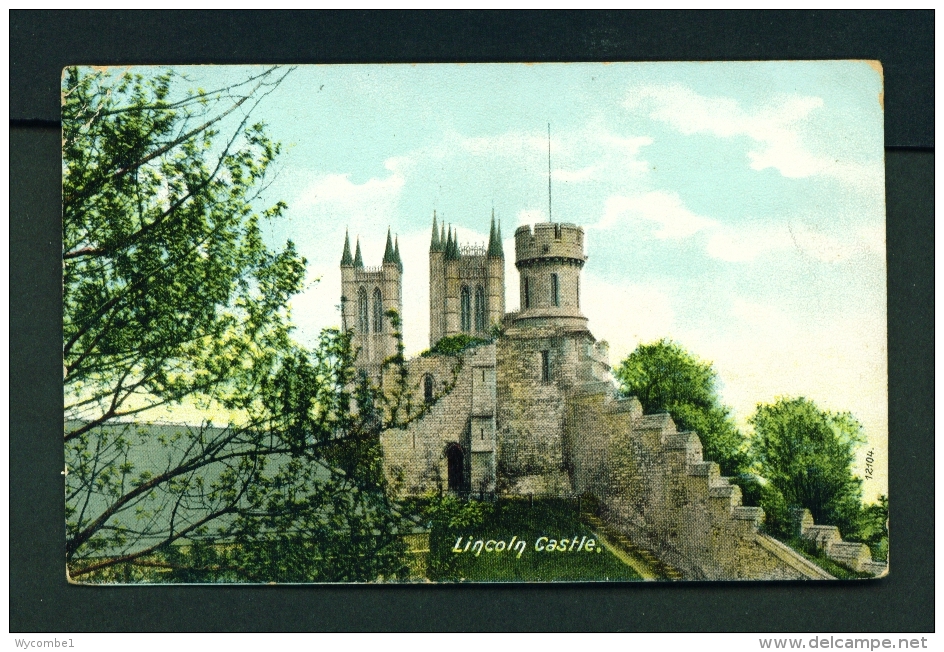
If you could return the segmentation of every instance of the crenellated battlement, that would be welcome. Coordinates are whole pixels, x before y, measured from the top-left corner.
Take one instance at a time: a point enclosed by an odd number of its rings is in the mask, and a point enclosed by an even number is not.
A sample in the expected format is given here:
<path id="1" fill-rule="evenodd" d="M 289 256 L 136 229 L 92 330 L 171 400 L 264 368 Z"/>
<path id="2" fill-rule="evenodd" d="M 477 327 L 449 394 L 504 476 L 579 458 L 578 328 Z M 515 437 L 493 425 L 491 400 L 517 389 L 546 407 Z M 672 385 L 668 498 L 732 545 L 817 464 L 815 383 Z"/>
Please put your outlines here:
<path id="1" fill-rule="evenodd" d="M 380 280 L 387 278 L 398 278 L 401 274 L 399 269 L 394 265 L 368 266 L 360 268 L 354 268 L 352 277 L 355 282 L 366 282 Z"/>
<path id="2" fill-rule="evenodd" d="M 619 396 L 612 379 L 606 342 L 596 342 L 580 309 L 580 278 L 585 261 L 583 229 L 573 224 L 545 222 L 515 230 L 515 259 L 518 270 L 520 310 L 505 314 L 504 258 L 500 227 L 492 220 L 488 246 L 460 244 L 455 228 L 440 226 L 434 214 L 429 253 L 430 348 L 445 338 L 460 335 L 491 342 L 456 356 L 433 354 L 407 362 L 407 381 L 419 412 L 406 428 L 390 429 L 383 434 L 384 468 L 391 485 L 400 484 L 407 494 L 418 495 L 434 490 L 500 492 L 513 494 L 592 495 L 598 510 L 594 522 L 674 572 L 673 579 L 830 579 L 831 575 L 798 552 L 763 532 L 763 509 L 743 504 L 741 489 L 732 479 L 723 476 L 717 462 L 706 461 L 699 434 L 678 429 L 669 413 L 645 414 L 637 398 Z M 389 232 L 382 266 L 365 267 L 358 240 L 353 253 L 346 235 L 341 261 L 343 327 L 353 332 L 358 367 L 380 382 L 385 361 L 396 352 L 398 342 L 386 318 L 387 310 L 402 312 L 402 265 L 398 245 Z M 873 561 L 866 545 L 842 541 L 835 527 L 814 525 L 808 512 L 797 515 L 797 537 L 835 561 L 863 574 L 884 575 L 887 566 Z M 407 324 L 415 315 L 403 315 Z"/>
<path id="3" fill-rule="evenodd" d="M 544 325 L 553 325 L 570 329 L 587 330 L 587 320 L 580 310 L 580 274 L 587 257 L 583 253 L 584 229 L 572 224 L 550 222 L 520 227 L 515 232 L 516 267 L 519 271 L 519 291 L 521 310 L 515 321 L 516 327 L 538 327 Z"/>
<path id="4" fill-rule="evenodd" d="M 516 266 L 521 267 L 537 263 L 543 260 L 554 260 L 569 261 L 582 266 L 586 258 L 584 254 L 584 232 L 582 228 L 570 223 L 548 223 L 536 223 L 532 229 L 532 225 L 525 225 L 516 229 L 515 236 Z"/>
<path id="5" fill-rule="evenodd" d="M 467 257 L 475 257 L 484 259 L 487 255 L 487 249 L 486 245 L 476 244 L 470 245 L 459 245 L 458 249 L 460 257 L 464 258 Z"/>
<path id="6" fill-rule="evenodd" d="M 575 493 L 589 492 L 600 500 L 600 520 L 640 549 L 647 550 L 660 561 L 678 570 L 684 579 L 831 579 L 831 575 L 787 546 L 765 534 L 760 527 L 765 517 L 762 508 L 742 505 L 741 489 L 721 473 L 717 463 L 704 460 L 701 441 L 697 433 L 679 431 L 669 413 L 643 415 L 638 399 L 617 397 L 610 387 L 609 392 L 591 391 L 570 397 L 566 428 Z M 829 531 L 818 537 L 830 548 L 833 558 L 859 571 L 880 574 L 885 568 L 870 561 L 863 546 L 843 544 L 834 528 L 820 528 Z M 804 535 L 811 540 L 819 533 L 806 513 Z"/>

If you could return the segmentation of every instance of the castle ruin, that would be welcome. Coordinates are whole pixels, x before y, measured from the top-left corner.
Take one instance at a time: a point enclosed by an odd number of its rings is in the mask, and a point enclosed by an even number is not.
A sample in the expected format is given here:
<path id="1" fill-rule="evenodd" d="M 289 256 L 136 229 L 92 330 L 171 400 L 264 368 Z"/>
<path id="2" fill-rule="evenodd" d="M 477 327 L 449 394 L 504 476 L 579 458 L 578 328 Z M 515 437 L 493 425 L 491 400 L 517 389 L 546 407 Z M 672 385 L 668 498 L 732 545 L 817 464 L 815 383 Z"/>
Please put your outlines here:
<path id="1" fill-rule="evenodd" d="M 406 362 L 409 391 L 419 409 L 405 427 L 388 429 L 381 437 L 387 479 L 400 495 L 421 495 L 434 490 L 476 494 L 594 496 L 605 525 L 690 579 L 829 579 L 830 575 L 792 549 L 760 531 L 764 511 L 742 505 L 740 488 L 720 475 L 717 464 L 703 460 L 701 443 L 696 433 L 678 431 L 669 414 L 644 415 L 638 399 L 619 396 L 611 376 L 606 343 L 596 341 L 580 308 L 580 276 L 586 261 L 583 229 L 573 224 L 548 222 L 519 227 L 514 234 L 520 310 L 504 311 L 504 254 L 493 214 L 488 246 L 461 246 L 454 231 L 438 223 L 434 213 L 430 249 L 430 352 Z M 364 268 L 359 245 L 352 259 L 347 236 L 341 261 L 343 326 L 352 330 L 359 370 L 383 384 L 381 363 L 396 351 L 396 340 L 383 318 L 390 308 L 402 315 L 402 266 L 398 244 L 388 233 L 385 254 L 380 268 Z M 832 532 L 822 552 L 863 573 L 882 574 L 886 566 L 874 563 L 865 544 L 844 543 Z M 478 338 L 478 344 L 457 355 L 434 353 L 441 339 L 460 335 Z M 820 531 L 806 517 L 797 534 L 812 538 Z"/>

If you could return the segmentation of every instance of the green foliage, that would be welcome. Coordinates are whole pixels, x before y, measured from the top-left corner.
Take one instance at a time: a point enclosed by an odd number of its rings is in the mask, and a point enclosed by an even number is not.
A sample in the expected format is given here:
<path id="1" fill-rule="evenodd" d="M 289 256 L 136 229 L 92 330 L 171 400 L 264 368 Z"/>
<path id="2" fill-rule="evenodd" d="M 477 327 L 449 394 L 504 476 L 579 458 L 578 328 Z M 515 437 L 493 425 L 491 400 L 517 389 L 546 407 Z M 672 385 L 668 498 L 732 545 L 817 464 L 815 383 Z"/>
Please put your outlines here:
<path id="1" fill-rule="evenodd" d="M 264 245 L 260 223 L 280 217 L 286 206 L 282 201 L 258 208 L 259 196 L 280 146 L 267 137 L 264 123 L 250 121 L 252 109 L 285 75 L 270 68 L 239 84 L 212 92 L 195 91 L 180 97 L 179 77 L 172 71 L 150 77 L 137 73 L 67 68 L 63 78 L 63 283 L 66 416 L 84 424 L 66 433 L 67 440 L 108 421 L 194 397 L 236 410 L 251 408 L 252 392 L 275 362 L 276 352 L 289 347 L 288 298 L 302 287 L 306 265 L 289 240 L 281 251 L 272 251 Z"/>
<path id="2" fill-rule="evenodd" d="M 490 339 L 495 340 L 501 337 L 504 333 L 504 328 L 501 323 L 495 323 L 491 325 L 489 331 Z"/>
<path id="3" fill-rule="evenodd" d="M 710 363 L 703 362 L 676 343 L 663 339 L 650 344 L 641 344 L 619 366 L 614 372 L 623 394 L 637 397 L 646 414 L 668 412 L 681 430 L 695 431 L 701 439 L 705 459 L 717 462 L 725 475 L 736 475 L 746 469 L 747 461 L 744 436 L 735 425 L 727 407 L 721 404 L 717 392 L 717 376 Z"/>
<path id="4" fill-rule="evenodd" d="M 365 380 L 355 384 L 349 335 L 327 330 L 315 351 L 286 356 L 281 366 L 263 383 L 261 403 L 271 408 L 258 423 L 266 428 L 161 427 L 112 424 L 88 431 L 67 443 L 67 551 L 74 578 L 122 578 L 121 574 L 103 572 L 111 566 L 131 565 L 140 576 L 140 564 L 160 569 L 159 582 L 252 581 L 257 582 L 362 581 L 397 578 L 405 572 L 401 519 L 389 500 L 383 473 L 380 431 L 389 425 L 380 417 L 378 390 Z"/>
<path id="5" fill-rule="evenodd" d="M 482 525 L 486 516 L 493 509 L 490 504 L 472 500 L 464 500 L 449 494 L 439 495 L 431 495 L 421 512 L 422 518 L 427 522 L 430 532 L 429 538 L 430 544 L 428 571 L 429 579 L 440 580 L 455 577 L 459 560 L 450 550 L 456 538 L 452 535 L 458 532 L 468 532 Z"/>
<path id="6" fill-rule="evenodd" d="M 849 536 L 850 540 L 860 541 L 869 545 L 874 560 L 886 561 L 888 554 L 888 498 L 884 495 L 880 495 L 876 503 L 863 505 L 858 515 L 856 531 Z"/>
<path id="7" fill-rule="evenodd" d="M 848 413 L 834 413 L 818 409 L 814 403 L 804 398 L 782 399 L 771 405 L 761 404 L 749 421 L 755 430 L 751 450 L 758 472 L 781 493 L 787 505 L 809 508 L 816 524 L 836 525 L 844 536 L 853 535 L 858 531 L 862 489 L 860 479 L 851 472 L 856 447 L 864 441 L 860 424 Z"/>
<path id="8" fill-rule="evenodd" d="M 291 340 L 288 301 L 304 282 L 305 264 L 290 241 L 278 252 L 263 243 L 262 222 L 280 217 L 285 204 L 258 205 L 279 145 L 268 138 L 263 123 L 250 121 L 253 109 L 288 73 L 270 67 L 239 83 L 213 91 L 180 91 L 181 78 L 172 72 L 154 75 L 69 68 L 63 77 L 63 215 L 66 504 L 66 559 L 73 577 L 81 580 L 174 581 L 370 581 L 403 574 L 401 523 L 388 498 L 380 447 L 385 397 L 365 379 L 356 380 L 350 334 L 326 329 L 314 350 L 306 351 Z M 228 425 L 148 426 L 128 422 L 164 405 L 200 407 L 227 415 Z"/>
<path id="9" fill-rule="evenodd" d="M 396 310 L 390 309 L 384 314 L 390 322 L 393 334 L 396 340 L 396 352 L 382 363 L 382 373 L 393 373 L 393 391 L 388 394 L 384 394 L 386 408 L 390 416 L 391 425 L 395 427 L 407 425 L 413 412 L 412 395 L 408 380 L 408 371 L 405 364 L 405 348 L 403 343 L 402 324 L 402 319 Z"/>
<path id="10" fill-rule="evenodd" d="M 432 355 L 449 355 L 456 356 L 471 348 L 491 343 L 491 339 L 478 338 L 462 333 L 445 337 L 443 337 L 429 350 L 421 354 L 425 356 Z"/>
<path id="11" fill-rule="evenodd" d="M 782 540 L 790 539 L 796 535 L 796 525 L 793 513 L 782 493 L 773 485 L 763 478 L 748 473 L 737 477 L 733 480 L 742 490 L 742 503 L 747 506 L 760 506 L 764 511 L 763 531 L 768 534 Z"/>

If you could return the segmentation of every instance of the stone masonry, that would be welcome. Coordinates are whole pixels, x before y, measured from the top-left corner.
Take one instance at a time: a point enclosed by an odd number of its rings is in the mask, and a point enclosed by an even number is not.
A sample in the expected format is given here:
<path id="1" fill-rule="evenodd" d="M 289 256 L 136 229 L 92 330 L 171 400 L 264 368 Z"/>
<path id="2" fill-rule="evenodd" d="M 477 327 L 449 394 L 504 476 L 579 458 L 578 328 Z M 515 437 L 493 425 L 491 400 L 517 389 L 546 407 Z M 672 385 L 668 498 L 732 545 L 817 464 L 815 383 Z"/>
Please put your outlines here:
<path id="1" fill-rule="evenodd" d="M 457 355 L 428 353 L 406 362 L 412 415 L 406 426 L 389 430 L 382 435 L 386 475 L 400 496 L 444 491 L 571 496 L 588 495 L 595 497 L 606 525 L 692 579 L 830 579 L 830 575 L 792 549 L 760 532 L 762 509 L 742 506 L 740 489 L 720 475 L 717 464 L 704 461 L 697 433 L 679 432 L 668 414 L 644 415 L 637 399 L 619 397 L 611 378 L 606 342 L 596 342 L 580 309 L 580 272 L 585 262 L 583 230 L 575 225 L 547 223 L 521 227 L 515 232 L 516 266 L 519 272 L 520 311 L 505 314 L 500 229 L 493 220 L 488 247 L 461 247 L 451 229 L 447 234 L 434 217 L 430 256 L 430 347 L 444 338 L 463 334 L 480 338 L 476 345 Z M 861 572 L 882 574 L 886 567 L 872 562 L 866 546 L 841 542 L 835 529 L 815 526 L 808 514 L 798 516 L 798 531 L 836 561 Z M 376 280 L 383 296 L 398 301 L 402 267 L 396 245 L 391 246 L 388 233 L 388 252 L 379 277 L 366 276 L 345 245 L 342 269 L 345 296 Z M 355 342 L 370 350 L 360 367 L 373 375 L 384 333 L 358 338 L 356 324 L 371 325 L 345 301 L 345 324 L 355 324 Z"/>

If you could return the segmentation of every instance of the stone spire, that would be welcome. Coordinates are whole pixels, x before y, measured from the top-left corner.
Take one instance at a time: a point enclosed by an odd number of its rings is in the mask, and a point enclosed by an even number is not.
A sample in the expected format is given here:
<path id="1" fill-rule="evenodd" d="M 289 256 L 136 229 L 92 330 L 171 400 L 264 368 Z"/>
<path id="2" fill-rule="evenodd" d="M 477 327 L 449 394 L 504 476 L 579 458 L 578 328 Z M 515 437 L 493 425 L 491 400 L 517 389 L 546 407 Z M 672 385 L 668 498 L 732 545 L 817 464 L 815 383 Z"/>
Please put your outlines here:
<path id="1" fill-rule="evenodd" d="M 390 228 L 388 226 L 388 231 L 387 235 L 385 251 L 382 262 L 383 264 L 394 263 L 396 262 L 394 258 L 394 250 L 392 241 Z"/>
<path id="2" fill-rule="evenodd" d="M 503 251 L 499 233 L 499 231 L 496 231 L 496 226 L 494 214 L 494 210 L 493 208 L 491 222 L 489 242 L 487 252 L 487 257 L 492 258 L 503 258 Z"/>
<path id="3" fill-rule="evenodd" d="M 363 268 L 364 266 L 361 250 L 358 237 L 356 241 L 356 250 L 353 264 L 355 268 Z"/>
<path id="4" fill-rule="evenodd" d="M 353 266 L 353 261 L 350 248 L 348 231 L 346 229 L 345 236 L 344 245 L 341 262 L 340 264 L 342 267 L 347 266 Z"/>
<path id="5" fill-rule="evenodd" d="M 440 239 L 439 234 L 439 230 L 437 223 L 436 211 L 434 209 L 434 218 L 432 228 L 432 236 L 430 248 L 430 252 L 441 252 L 443 249 L 443 244 Z"/>
<path id="6" fill-rule="evenodd" d="M 403 267 L 402 260 L 400 254 L 398 242 L 398 237 L 395 237 L 394 246 L 394 261 L 397 265 L 402 274 Z"/>
<path id="7" fill-rule="evenodd" d="M 439 236 L 440 247 L 442 251 L 445 251 L 446 242 L 447 238 L 445 228 L 445 223 L 440 224 L 440 238 Z"/>
<path id="8" fill-rule="evenodd" d="M 454 228 L 450 228 L 450 237 L 451 247 L 447 251 L 446 258 L 454 260 L 458 260 L 460 257 L 458 238 L 457 234 Z"/>

